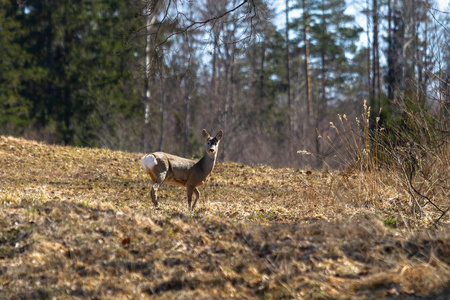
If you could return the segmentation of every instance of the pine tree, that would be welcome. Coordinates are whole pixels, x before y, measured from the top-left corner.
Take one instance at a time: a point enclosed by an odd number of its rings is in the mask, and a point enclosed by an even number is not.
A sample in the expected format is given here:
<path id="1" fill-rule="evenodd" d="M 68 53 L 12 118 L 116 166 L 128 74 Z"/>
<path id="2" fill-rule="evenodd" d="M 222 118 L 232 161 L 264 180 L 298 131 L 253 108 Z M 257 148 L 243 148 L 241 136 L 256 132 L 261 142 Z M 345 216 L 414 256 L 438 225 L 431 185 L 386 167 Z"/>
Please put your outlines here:
<path id="1" fill-rule="evenodd" d="M 321 123 L 328 114 L 328 108 L 330 104 L 336 105 L 337 100 L 343 100 L 343 91 L 345 91 L 347 81 L 353 76 L 347 56 L 355 53 L 356 49 L 356 42 L 362 29 L 354 24 L 354 16 L 345 14 L 346 3 L 342 0 L 302 1 L 297 2 L 297 7 L 302 8 L 305 13 L 298 19 L 294 21 L 299 31 L 305 33 L 305 27 L 308 28 L 309 57 L 310 61 L 311 82 L 310 95 L 315 101 L 313 109 L 315 122 L 313 131 L 320 130 Z M 320 141 L 316 138 L 313 146 L 314 150 L 317 154 L 321 155 L 323 151 L 320 147 Z M 299 39 L 299 43 L 300 47 L 305 47 L 305 37 Z M 317 166 L 320 167 L 321 162 L 317 162 Z"/>
<path id="2" fill-rule="evenodd" d="M 20 44 L 20 38 L 26 34 L 26 30 L 21 25 L 14 17 L 18 13 L 19 9 L 16 1 L 5 1 L 2 1 L 0 11 L 0 134 L 12 134 L 17 135 L 22 134 L 24 129 L 28 127 L 32 119 L 30 115 L 31 104 L 21 93 L 23 86 L 21 85 L 22 79 L 30 76 L 32 72 L 31 67 L 26 66 L 29 57 Z"/>
<path id="3" fill-rule="evenodd" d="M 38 1 L 29 0 L 16 8 L 10 15 L 9 23 L 24 28 L 23 34 L 15 35 L 8 45 L 21 44 L 21 49 L 12 54 L 12 60 L 19 62 L 26 58 L 23 68 L 15 68 L 16 72 L 21 72 L 19 96 L 31 103 L 28 114 L 33 118 L 34 129 L 52 132 L 56 140 L 68 144 L 99 145 L 98 133 L 105 127 L 114 126 L 109 115 L 115 113 L 120 109 L 132 109 L 133 104 L 130 100 L 130 95 L 125 89 L 125 83 L 130 77 L 129 63 L 132 58 L 132 52 L 125 48 L 120 36 L 119 28 L 126 28 L 125 20 L 129 19 L 131 11 L 120 1 L 111 0 L 99 2 L 81 1 L 73 3 L 50 0 Z M 10 29 L 1 35 L 7 39 L 6 32 L 14 32 Z"/>

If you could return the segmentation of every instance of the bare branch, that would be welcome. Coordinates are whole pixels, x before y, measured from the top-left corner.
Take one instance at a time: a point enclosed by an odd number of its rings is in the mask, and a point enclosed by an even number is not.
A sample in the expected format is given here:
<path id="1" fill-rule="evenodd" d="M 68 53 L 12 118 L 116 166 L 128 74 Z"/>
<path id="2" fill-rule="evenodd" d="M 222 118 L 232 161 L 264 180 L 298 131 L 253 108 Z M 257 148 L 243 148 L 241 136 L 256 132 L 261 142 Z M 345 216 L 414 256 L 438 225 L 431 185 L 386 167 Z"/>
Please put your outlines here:
<path id="1" fill-rule="evenodd" d="M 178 29 L 166 36 L 162 41 L 155 45 L 154 49 L 157 49 L 164 44 L 168 42 L 171 38 L 175 36 L 184 34 L 191 31 L 196 30 L 201 27 L 211 22 L 219 20 L 232 13 L 237 11 L 245 5 L 249 3 L 249 0 L 245 0 L 240 3 L 234 7 L 219 14 L 211 17 L 204 20 L 198 21 L 193 20 L 185 15 L 184 13 L 177 10 L 177 16 L 173 19 L 176 20 L 181 16 L 190 22 L 190 24 L 184 27 Z M 161 31 L 161 27 L 165 20 L 167 20 L 169 11 L 172 1 L 170 0 L 166 8 L 162 21 L 158 23 L 158 27 L 156 31 L 151 34 L 157 36 Z M 247 11 L 253 10 L 254 11 L 256 10 L 256 6 L 254 2 L 250 1 L 251 8 Z M 244 15 L 242 18 L 246 18 Z M 255 15 L 254 13 L 252 17 Z"/>

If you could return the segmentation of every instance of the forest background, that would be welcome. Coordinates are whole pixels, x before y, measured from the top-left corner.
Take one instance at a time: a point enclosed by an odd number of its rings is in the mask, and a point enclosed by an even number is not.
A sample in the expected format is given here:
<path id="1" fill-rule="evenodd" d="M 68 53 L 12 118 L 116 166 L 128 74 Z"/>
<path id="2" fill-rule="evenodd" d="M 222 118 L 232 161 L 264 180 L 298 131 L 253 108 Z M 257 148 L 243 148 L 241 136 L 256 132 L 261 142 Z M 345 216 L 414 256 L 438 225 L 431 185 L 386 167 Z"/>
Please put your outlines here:
<path id="1" fill-rule="evenodd" d="M 418 114 L 442 137 L 433 141 L 448 141 L 450 68 L 449 17 L 448 7 L 440 8 L 431 0 L 378 1 L 304 0 L 268 1 L 264 0 L 134 1 L 71 1 L 39 0 L 20 1 L 0 0 L 0 135 L 14 135 L 51 143 L 137 152 L 162 150 L 187 157 L 199 157 L 201 153 L 201 129 L 205 128 L 213 134 L 221 128 L 225 133 L 219 159 L 250 164 L 263 164 L 275 167 L 318 168 L 344 166 L 348 139 L 339 135 L 346 131 L 337 129 L 343 120 L 368 119 L 369 129 L 383 131 L 391 144 L 402 144 L 398 134 L 400 128 L 407 132 L 411 128 L 426 131 L 430 130 L 410 118 Z M 364 99 L 370 107 L 370 116 L 362 117 Z M 348 130 L 359 129 L 356 121 Z"/>

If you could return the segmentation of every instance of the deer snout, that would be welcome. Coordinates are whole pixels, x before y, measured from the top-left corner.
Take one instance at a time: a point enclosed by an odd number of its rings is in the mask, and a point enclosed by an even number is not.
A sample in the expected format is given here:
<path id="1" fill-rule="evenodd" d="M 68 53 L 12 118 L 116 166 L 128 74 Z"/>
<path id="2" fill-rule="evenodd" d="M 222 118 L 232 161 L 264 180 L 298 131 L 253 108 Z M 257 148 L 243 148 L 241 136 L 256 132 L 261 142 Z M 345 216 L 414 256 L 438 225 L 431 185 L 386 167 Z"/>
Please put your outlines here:
<path id="1" fill-rule="evenodd" d="M 209 147 L 209 152 L 211 153 L 215 153 L 216 151 L 216 145 L 212 145 L 210 146 Z"/>

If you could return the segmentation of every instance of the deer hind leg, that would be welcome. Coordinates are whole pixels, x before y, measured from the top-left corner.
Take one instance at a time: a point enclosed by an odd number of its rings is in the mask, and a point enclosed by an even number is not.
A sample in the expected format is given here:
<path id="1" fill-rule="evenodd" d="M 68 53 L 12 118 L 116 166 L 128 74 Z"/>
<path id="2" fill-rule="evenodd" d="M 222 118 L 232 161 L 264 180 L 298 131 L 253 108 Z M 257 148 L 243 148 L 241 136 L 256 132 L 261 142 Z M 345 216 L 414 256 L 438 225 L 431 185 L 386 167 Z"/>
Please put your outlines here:
<path id="1" fill-rule="evenodd" d="M 200 194 L 199 190 L 195 187 L 193 190 L 194 193 L 196 197 L 192 205 L 192 206 L 191 210 L 193 211 L 196 205 L 198 198 L 199 200 Z"/>
<path id="2" fill-rule="evenodd" d="M 191 210 L 191 204 L 192 200 L 193 188 L 189 186 L 187 186 L 187 197 L 188 205 L 188 209 Z"/>
<path id="3" fill-rule="evenodd" d="M 163 183 L 166 178 L 167 172 L 163 172 L 163 173 L 158 174 L 155 181 L 152 186 L 151 192 L 151 196 L 154 206 L 157 207 L 158 205 L 157 197 L 157 193 L 159 188 Z"/>

